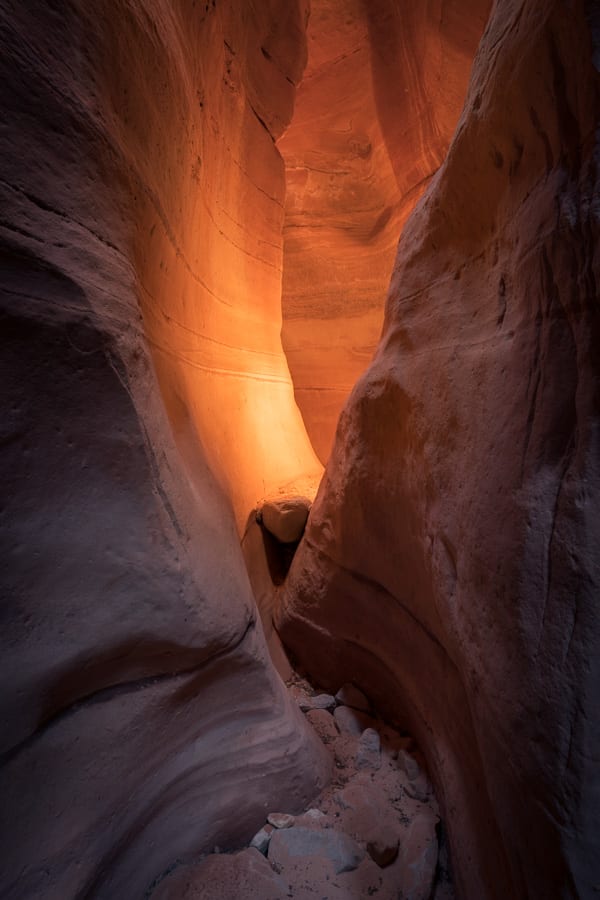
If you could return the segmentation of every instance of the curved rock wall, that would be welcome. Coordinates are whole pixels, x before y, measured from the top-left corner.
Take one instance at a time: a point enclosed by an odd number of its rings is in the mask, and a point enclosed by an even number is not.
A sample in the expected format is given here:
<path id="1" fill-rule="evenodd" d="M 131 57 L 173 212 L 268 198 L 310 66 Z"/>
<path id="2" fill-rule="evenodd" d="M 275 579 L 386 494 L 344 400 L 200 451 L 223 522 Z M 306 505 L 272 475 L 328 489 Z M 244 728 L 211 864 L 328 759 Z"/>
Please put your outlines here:
<path id="1" fill-rule="evenodd" d="M 412 727 L 426 752 L 448 822 L 460 896 L 471 898 L 590 897 L 600 881 L 599 724 L 598 701 L 600 632 L 599 307 L 599 35 L 590 4 L 507 0 L 496 5 L 476 58 L 465 110 L 446 160 L 403 231 L 387 303 L 383 335 L 374 362 L 354 390 L 342 415 L 335 446 L 277 617 L 278 630 L 310 672 L 330 687 L 354 677 L 387 711 Z"/>
<path id="2" fill-rule="evenodd" d="M 279 302 L 283 169 L 272 140 L 290 116 L 293 86 L 303 65 L 303 10 L 295 4 L 128 2 L 4 4 L 0 13 L 3 126 L 0 136 L 2 376 L 6 402 L 2 420 L 3 505 L 1 523 L 3 567 L 1 813 L 3 898 L 140 897 L 174 861 L 248 838 L 268 807 L 303 807 L 328 776 L 321 748 L 309 734 L 269 663 L 242 557 L 231 502 L 243 520 L 243 510 L 275 482 L 317 468 L 297 413 L 273 312 Z M 271 453 L 283 462 L 271 473 Z M 168 411 L 161 401 L 153 362 Z"/>
<path id="3" fill-rule="evenodd" d="M 295 394 L 314 447 L 323 461 L 328 457 L 339 414 L 349 392 L 370 361 L 381 333 L 383 302 L 391 274 L 398 237 L 411 210 L 445 157 L 463 103 L 471 64 L 489 9 L 489 0 L 416 3 L 399 3 L 387 0 L 312 0 L 308 31 L 309 63 L 298 91 L 292 124 L 278 143 L 285 160 L 287 182 L 283 282 L 283 341 L 293 378 Z"/>

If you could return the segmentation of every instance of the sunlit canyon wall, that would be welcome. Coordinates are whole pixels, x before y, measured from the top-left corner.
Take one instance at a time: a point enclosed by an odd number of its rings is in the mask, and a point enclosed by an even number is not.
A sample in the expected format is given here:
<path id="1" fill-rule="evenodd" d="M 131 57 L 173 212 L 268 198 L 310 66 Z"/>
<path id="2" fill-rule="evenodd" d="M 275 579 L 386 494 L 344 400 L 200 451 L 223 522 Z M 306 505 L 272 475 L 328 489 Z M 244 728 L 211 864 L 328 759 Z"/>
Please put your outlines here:
<path id="1" fill-rule="evenodd" d="M 141 897 L 168 866 L 216 845 L 227 847 L 249 838 L 269 807 L 302 808 L 328 776 L 328 766 L 268 660 L 235 528 L 265 491 L 321 473 L 297 411 L 279 336 L 284 170 L 273 140 L 291 117 L 294 87 L 305 62 L 305 9 L 297 3 L 81 2 L 3 3 L 0 12 L 2 119 L 1 131 L 2 427 L 2 643 L 1 894 L 3 898 Z"/>
<path id="2" fill-rule="evenodd" d="M 599 23 L 595 4 L 505 0 L 496 4 L 476 57 L 465 108 L 445 161 L 403 231 L 387 300 L 383 335 L 372 365 L 356 386 L 342 414 L 333 451 L 276 619 L 280 632 L 310 671 L 328 686 L 354 676 L 390 714 L 408 722 L 426 751 L 448 820 L 458 891 L 468 898 L 592 898 L 600 883 L 600 537 L 599 352 L 600 340 Z"/>
<path id="3" fill-rule="evenodd" d="M 473 57 L 489 11 L 490 0 L 402 3 L 391 0 L 313 0 L 308 28 L 309 63 L 298 91 L 292 124 L 278 143 L 286 164 L 287 182 L 283 279 L 283 340 L 293 379 L 296 396 L 315 450 L 323 461 L 327 459 L 341 408 L 351 389 L 369 363 L 381 334 L 383 303 L 391 275 L 398 238 L 408 214 L 443 161 L 462 108 Z"/>

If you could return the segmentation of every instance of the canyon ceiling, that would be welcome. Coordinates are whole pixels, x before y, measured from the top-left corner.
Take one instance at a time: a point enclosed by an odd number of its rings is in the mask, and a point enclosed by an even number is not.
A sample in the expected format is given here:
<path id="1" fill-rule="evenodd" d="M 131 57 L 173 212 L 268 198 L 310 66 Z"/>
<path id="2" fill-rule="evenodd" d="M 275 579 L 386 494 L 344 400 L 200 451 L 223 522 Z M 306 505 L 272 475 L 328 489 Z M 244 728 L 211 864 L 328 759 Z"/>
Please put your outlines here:
<path id="1" fill-rule="evenodd" d="M 0 896 L 8 898 L 143 898 L 176 862 L 246 842 L 269 808 L 303 809 L 330 778 L 330 759 L 293 704 L 271 661 L 272 623 L 309 676 L 329 689 L 354 679 L 391 720 L 411 729 L 426 756 L 449 832 L 457 895 L 470 899 L 591 897 L 600 885 L 600 307 L 600 16 L 593 0 L 500 0 L 496 2 L 369 0 L 68 0 L 64 3 L 4 1 L 0 8 L 3 125 L 0 131 L 0 312 L 4 398 L 2 440 L 3 651 Z M 317 496 L 285 584 L 269 586 L 254 512 L 263 501 Z"/>

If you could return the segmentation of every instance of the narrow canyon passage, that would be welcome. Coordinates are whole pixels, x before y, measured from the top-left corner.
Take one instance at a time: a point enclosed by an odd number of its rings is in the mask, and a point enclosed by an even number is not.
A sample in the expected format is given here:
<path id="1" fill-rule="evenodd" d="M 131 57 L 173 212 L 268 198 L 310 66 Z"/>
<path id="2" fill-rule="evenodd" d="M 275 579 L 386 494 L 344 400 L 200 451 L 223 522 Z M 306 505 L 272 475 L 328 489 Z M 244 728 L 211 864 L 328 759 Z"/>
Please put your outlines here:
<path id="1" fill-rule="evenodd" d="M 9 900 L 119 900 L 310 896 L 323 885 L 302 867 L 316 855 L 333 897 L 368 896 L 480 900 L 593 897 L 600 884 L 600 686 L 599 219 L 600 31 L 595 4 L 586 0 L 433 0 L 418 4 L 395 0 L 118 0 L 9 3 L 0 5 L 2 127 L 0 131 L 0 310 L 2 373 L 2 715 L 0 762 L 0 896 Z M 384 838 L 363 829 L 365 815 L 386 825 Z"/>

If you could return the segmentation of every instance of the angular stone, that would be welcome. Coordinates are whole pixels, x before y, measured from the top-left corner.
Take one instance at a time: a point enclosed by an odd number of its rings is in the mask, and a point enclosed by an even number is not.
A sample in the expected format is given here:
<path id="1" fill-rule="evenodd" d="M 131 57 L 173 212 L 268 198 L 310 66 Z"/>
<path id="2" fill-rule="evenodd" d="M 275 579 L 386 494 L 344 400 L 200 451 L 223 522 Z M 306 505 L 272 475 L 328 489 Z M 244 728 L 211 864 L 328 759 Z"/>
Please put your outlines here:
<path id="1" fill-rule="evenodd" d="M 291 814 L 277 813 L 270 813 L 267 817 L 267 822 L 276 829 L 287 829 L 293 827 L 296 818 Z"/>
<path id="2" fill-rule="evenodd" d="M 336 693 L 335 698 L 339 704 L 347 706 L 359 711 L 366 712 L 370 712 L 370 704 L 366 696 L 355 686 L 351 683 L 347 683 Z"/>
<path id="3" fill-rule="evenodd" d="M 151 894 L 152 900 L 238 900 L 241 896 L 248 900 L 279 900 L 286 895 L 287 886 L 272 868 L 266 858 L 253 847 L 239 853 L 211 855 L 198 863 L 178 866 L 164 878 Z"/>
<path id="4" fill-rule="evenodd" d="M 408 796 L 421 802 L 427 802 L 432 792 L 432 786 L 428 778 L 425 773 L 421 773 L 419 777 L 405 786 L 405 791 Z"/>
<path id="5" fill-rule="evenodd" d="M 275 831 L 269 844 L 268 859 L 277 868 L 283 869 L 293 861 L 303 858 L 315 857 L 331 862 L 337 875 L 357 868 L 365 857 L 365 852 L 357 843 L 344 833 L 331 830 L 318 830 L 300 827 L 295 827 L 290 829 Z"/>
<path id="6" fill-rule="evenodd" d="M 371 727 L 375 724 L 373 719 L 363 713 L 352 709 L 346 706 L 338 706 L 334 712 L 334 717 L 340 733 L 359 737 L 365 729 Z"/>
<path id="7" fill-rule="evenodd" d="M 381 743 L 379 734 L 374 728 L 367 728 L 362 734 L 359 740 L 356 756 L 356 765 L 357 769 L 379 769 L 381 765 Z"/>
<path id="8" fill-rule="evenodd" d="M 283 543 L 290 543 L 299 541 L 302 536 L 312 502 L 306 497 L 300 495 L 266 501 L 262 506 L 259 512 L 263 526 L 276 538 Z"/>
<path id="9" fill-rule="evenodd" d="M 271 826 L 267 825 L 259 830 L 255 835 L 250 842 L 249 847 L 256 849 L 264 855 L 266 855 L 273 830 Z"/>

